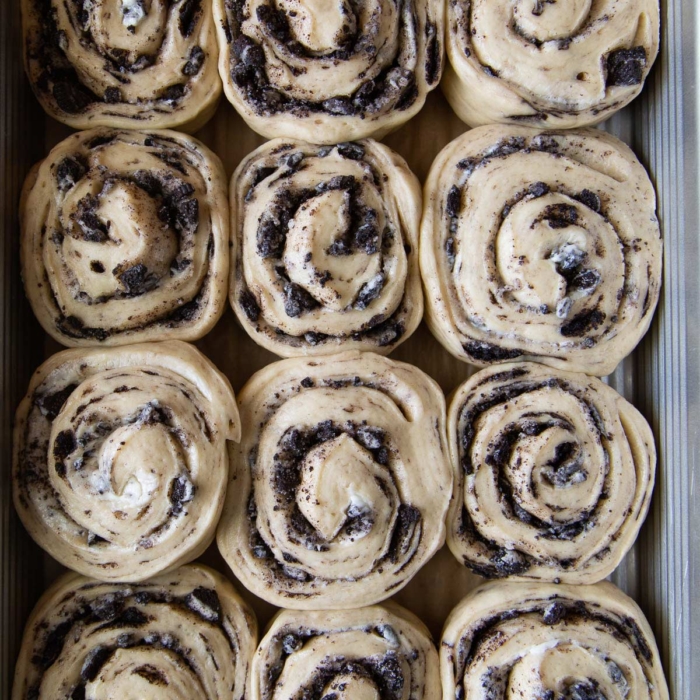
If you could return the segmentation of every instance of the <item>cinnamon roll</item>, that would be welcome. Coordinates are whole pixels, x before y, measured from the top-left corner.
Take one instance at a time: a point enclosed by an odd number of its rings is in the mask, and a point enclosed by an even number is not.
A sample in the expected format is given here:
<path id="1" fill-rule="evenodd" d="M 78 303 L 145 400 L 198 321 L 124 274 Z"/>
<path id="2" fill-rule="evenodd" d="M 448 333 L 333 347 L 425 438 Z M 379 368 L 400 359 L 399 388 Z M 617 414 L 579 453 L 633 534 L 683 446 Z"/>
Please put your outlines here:
<path id="1" fill-rule="evenodd" d="M 389 602 L 384 605 L 343 611 L 298 612 L 283 610 L 274 618 L 253 659 L 249 684 L 251 700 L 281 700 L 289 698 L 330 698 L 335 700 L 364 699 L 441 700 L 438 656 L 428 631 L 418 618 L 397 604 Z"/>
<path id="2" fill-rule="evenodd" d="M 55 700 L 59 698 L 89 698 L 93 700 L 144 698 L 151 700 L 244 700 L 247 674 L 255 649 L 257 630 L 255 617 L 230 583 L 215 571 L 200 565 L 189 565 L 139 584 L 104 583 L 72 573 L 64 575 L 39 601 L 27 624 L 17 665 L 12 700 Z"/>
<path id="3" fill-rule="evenodd" d="M 505 700 L 509 698 L 536 698 L 544 700 L 595 700 L 625 698 L 629 700 L 669 700 L 669 693 L 652 630 L 638 606 L 611 583 L 603 582 L 589 586 L 499 582 L 486 584 L 469 594 L 449 616 L 444 629 L 440 653 L 443 700 Z"/>
<path id="4" fill-rule="evenodd" d="M 228 473 L 227 440 L 239 440 L 240 427 L 235 399 L 227 379 L 196 349 L 177 340 L 115 349 L 69 350 L 54 355 L 38 369 L 16 414 L 13 475 L 15 506 L 24 525 L 36 542 L 59 562 L 79 572 L 105 581 L 140 581 L 198 557 L 212 541 L 223 504 Z"/>
<path id="5" fill-rule="evenodd" d="M 222 89 L 217 65 L 218 49 L 211 3 L 205 0 L 50 0 L 21 0 L 23 20 L 25 66 L 32 88 L 45 111 L 54 118 L 76 129 L 106 126 L 121 128 L 177 128 L 194 132 L 214 114 Z"/>
<path id="6" fill-rule="evenodd" d="M 369 137 L 380 138 L 403 124 L 420 111 L 428 92 L 437 86 L 442 72 L 443 57 L 444 7 L 438 0 L 402 0 L 398 2 L 375 0 L 362 4 L 339 0 L 324 3 L 313 0 L 213 0 L 220 47 L 219 67 L 226 96 L 252 129 L 266 137 L 298 138 L 316 143 L 330 144 Z"/>
<path id="7" fill-rule="evenodd" d="M 572 128 L 601 122 L 625 106 L 638 95 L 658 53 L 659 45 L 659 0 L 574 0 L 563 2 L 551 0 L 451 0 L 447 4 L 447 30 L 446 45 L 449 62 L 441 88 L 457 115 L 470 126 L 494 123 L 525 123 L 544 128 Z"/>
<path id="8" fill-rule="evenodd" d="M 243 438 L 240 445 L 230 451 L 232 469 L 226 503 L 217 534 L 219 549 L 241 582 L 255 594 L 273 604 L 294 609 L 347 609 L 381 601 L 401 589 L 444 542 L 446 513 L 451 494 L 452 479 L 447 461 L 444 425 L 444 400 L 438 386 L 417 368 L 369 353 L 349 352 L 312 360 L 297 358 L 274 363 L 255 374 L 239 395 Z"/>
<path id="9" fill-rule="evenodd" d="M 515 363 L 485 369 L 470 378 L 454 394 L 448 413 L 448 433 L 455 479 L 455 495 L 448 518 L 448 543 L 455 556 L 473 571 L 489 578 L 508 576 L 529 579 L 556 580 L 571 583 L 594 583 L 610 575 L 634 542 L 647 513 L 654 482 L 656 455 L 652 432 L 643 416 L 616 392 L 597 379 L 585 375 L 553 370 L 537 363 Z"/>
<path id="10" fill-rule="evenodd" d="M 66 346 L 111 345 L 163 339 L 197 340 L 213 327 L 225 307 L 229 259 L 228 244 L 228 209 L 223 166 L 217 157 L 196 139 L 174 132 L 131 132 L 103 128 L 74 134 L 56 146 L 26 180 L 21 210 L 22 238 L 22 273 L 26 292 L 36 315 L 46 332 Z"/>
<path id="11" fill-rule="evenodd" d="M 418 262 L 418 232 L 421 210 L 420 185 L 402 158 L 383 145 L 371 140 L 325 147 L 278 139 L 262 145 L 240 164 L 231 184 L 233 256 L 229 299 L 242 326 L 257 343 L 281 356 L 329 354 L 344 349 L 374 350 L 386 354 L 413 333 L 422 318 L 423 303 Z"/>
<path id="12" fill-rule="evenodd" d="M 427 297 L 427 322 L 440 342 L 455 356 L 478 366 L 530 358 L 557 368 L 602 376 L 611 373 L 620 361 L 633 350 L 649 326 L 658 299 L 661 279 L 662 245 L 655 210 L 655 193 L 646 171 L 628 147 L 610 135 L 594 130 L 548 133 L 521 127 L 492 126 L 476 128 L 449 144 L 434 161 L 425 187 L 425 207 L 421 231 L 421 269 Z"/>

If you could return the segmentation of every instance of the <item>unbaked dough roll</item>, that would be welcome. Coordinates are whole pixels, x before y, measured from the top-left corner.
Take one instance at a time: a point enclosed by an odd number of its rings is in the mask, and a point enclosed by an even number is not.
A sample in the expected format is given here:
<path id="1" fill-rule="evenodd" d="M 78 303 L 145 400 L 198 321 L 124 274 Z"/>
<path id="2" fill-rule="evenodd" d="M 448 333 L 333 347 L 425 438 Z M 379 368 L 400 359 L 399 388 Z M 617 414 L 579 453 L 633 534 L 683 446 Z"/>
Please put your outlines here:
<path id="1" fill-rule="evenodd" d="M 364 3 L 334 0 L 213 0 L 220 47 L 219 67 L 226 95 L 251 128 L 266 137 L 300 138 L 315 143 L 331 144 L 373 136 L 379 138 L 402 125 L 420 111 L 430 90 L 437 86 L 442 72 L 443 57 L 444 7 L 438 0 L 369 0 Z"/>
<path id="2" fill-rule="evenodd" d="M 652 630 L 639 607 L 611 583 L 603 582 L 589 586 L 501 582 L 485 584 L 469 594 L 448 617 L 443 634 L 440 653 L 443 700 L 536 700 L 669 700 L 669 693 Z"/>
<path id="3" fill-rule="evenodd" d="M 228 471 L 227 440 L 239 440 L 240 428 L 237 406 L 229 382 L 197 349 L 184 343 L 173 341 L 113 349 L 69 350 L 56 354 L 38 369 L 16 414 L 13 473 L 15 506 L 24 525 L 36 542 L 62 564 L 79 572 L 105 581 L 140 581 L 198 557 L 212 540 L 224 500 Z"/>
<path id="4" fill-rule="evenodd" d="M 646 516 L 654 484 L 656 453 L 652 432 L 643 416 L 618 393 L 594 377 L 555 370 L 535 363 L 517 363 L 488 368 L 474 375 L 455 392 L 448 413 L 448 435 L 455 479 L 455 495 L 448 518 L 448 543 L 455 556 L 473 571 L 489 578 L 507 576 L 574 583 L 593 583 L 609 576 L 632 545 Z"/>
<path id="5" fill-rule="evenodd" d="M 281 356 L 322 355 L 349 349 L 372 350 L 386 354 L 413 333 L 422 318 L 423 302 L 418 263 L 418 233 L 422 205 L 420 185 L 403 159 L 388 148 L 372 140 L 321 147 L 302 142 L 277 139 L 264 144 L 243 161 L 234 175 L 231 187 L 233 252 L 231 270 L 230 299 L 240 323 L 256 342 Z"/>
<path id="6" fill-rule="evenodd" d="M 454 356 L 480 366 L 517 359 L 531 359 L 563 369 L 602 376 L 610 373 L 635 347 L 648 328 L 658 300 L 661 280 L 662 250 L 654 189 L 644 168 L 624 143 L 598 130 L 547 133 L 523 127 L 491 126 L 474 129 L 446 146 L 433 163 L 426 185 L 421 235 L 420 265 L 427 297 L 427 320 L 435 336 Z"/>
<path id="7" fill-rule="evenodd" d="M 255 617 L 230 583 L 218 573 L 202 565 L 188 565 L 140 584 L 104 583 L 72 573 L 63 575 L 39 601 L 27 624 L 17 665 L 12 700 L 55 700 L 62 698 L 101 700 L 130 700 L 135 697 L 157 700 L 244 700 L 247 675 L 256 646 L 257 628 Z"/>
<path id="8" fill-rule="evenodd" d="M 544 128 L 572 128 L 601 122 L 626 105 L 638 95 L 658 53 L 659 43 L 659 2 L 655 0 L 451 0 L 447 4 L 447 33 L 446 44 L 449 61 L 442 88 L 456 114 L 471 127 L 497 122 L 529 124 Z"/>
<path id="9" fill-rule="evenodd" d="M 164 339 L 197 340 L 212 328 L 225 308 L 229 260 L 228 242 L 229 218 L 224 169 L 219 159 L 197 140 L 170 130 L 146 133 L 102 128 L 74 134 L 56 146 L 26 180 L 21 209 L 22 239 L 22 274 L 27 295 L 42 327 L 60 343 L 71 346 L 112 345 Z"/>
<path id="10" fill-rule="evenodd" d="M 76 129 L 104 126 L 123 128 L 177 128 L 194 132 L 213 115 L 222 90 L 218 69 L 218 45 L 210 0 L 21 0 L 23 18 L 25 67 L 34 92 L 48 115 Z"/>
<path id="11" fill-rule="evenodd" d="M 231 449 L 231 473 L 226 504 L 217 535 L 219 549 L 240 581 L 256 595 L 281 607 L 300 609 L 347 609 L 384 600 L 403 587 L 445 541 L 445 518 L 452 488 L 444 425 L 444 399 L 438 385 L 417 368 L 370 353 L 348 352 L 312 360 L 290 359 L 272 364 L 255 374 L 239 395 L 243 438 L 240 446 Z"/>
<path id="12" fill-rule="evenodd" d="M 388 602 L 383 606 L 375 606 L 343 611 L 298 612 L 283 610 L 274 618 L 253 659 L 249 685 L 249 700 L 286 700 L 290 698 L 322 698 L 333 700 L 441 700 L 438 656 L 429 633 L 417 617 L 394 603 Z"/>

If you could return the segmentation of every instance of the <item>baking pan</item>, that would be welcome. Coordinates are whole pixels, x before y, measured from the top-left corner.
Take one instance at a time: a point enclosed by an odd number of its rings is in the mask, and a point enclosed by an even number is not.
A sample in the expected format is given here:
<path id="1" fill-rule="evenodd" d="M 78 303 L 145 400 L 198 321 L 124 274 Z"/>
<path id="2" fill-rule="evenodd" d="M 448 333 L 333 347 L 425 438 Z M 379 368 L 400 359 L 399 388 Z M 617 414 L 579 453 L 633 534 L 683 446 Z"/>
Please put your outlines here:
<path id="1" fill-rule="evenodd" d="M 612 578 L 641 604 L 656 634 L 673 699 L 690 700 L 700 683 L 700 502 L 694 481 L 700 481 L 700 431 L 697 418 L 700 407 L 700 251 L 698 229 L 700 182 L 698 140 L 700 102 L 696 83 L 700 69 L 700 50 L 695 42 L 699 11 L 695 0 L 662 1 L 662 50 L 641 97 L 603 127 L 629 143 L 649 169 L 657 188 L 659 212 L 665 240 L 664 280 L 660 304 L 652 328 L 636 352 L 621 365 L 608 381 L 646 415 L 656 435 L 660 458 L 656 489 L 651 510 L 637 543 Z M 21 37 L 18 0 L 0 1 L 0 206 L 3 228 L 0 249 L 0 346 L 1 408 L 0 425 L 2 470 L 0 485 L 0 698 L 9 697 L 15 659 L 25 620 L 35 601 L 61 569 L 30 541 L 16 517 L 11 502 L 11 425 L 16 405 L 24 393 L 31 373 L 45 357 L 59 349 L 39 328 L 23 295 L 19 273 L 17 207 L 20 187 L 29 167 L 70 131 L 44 116 L 24 77 L 21 60 Z M 477 581 L 444 548 L 396 598 L 423 618 L 437 638 L 448 611 Z M 433 158 L 447 142 L 466 130 L 438 91 L 432 94 L 420 115 L 384 141 L 404 156 L 422 181 Z M 228 375 L 237 391 L 255 370 L 276 358 L 256 346 L 236 324 L 229 309 L 216 329 L 197 345 Z M 448 393 L 474 371 L 448 355 L 423 327 L 391 356 L 424 368 Z M 223 104 L 212 121 L 197 135 L 222 158 L 230 176 L 239 160 L 264 140 L 248 129 L 229 105 Z M 247 594 L 263 626 L 275 609 Z M 233 578 L 214 548 L 203 559 Z"/>

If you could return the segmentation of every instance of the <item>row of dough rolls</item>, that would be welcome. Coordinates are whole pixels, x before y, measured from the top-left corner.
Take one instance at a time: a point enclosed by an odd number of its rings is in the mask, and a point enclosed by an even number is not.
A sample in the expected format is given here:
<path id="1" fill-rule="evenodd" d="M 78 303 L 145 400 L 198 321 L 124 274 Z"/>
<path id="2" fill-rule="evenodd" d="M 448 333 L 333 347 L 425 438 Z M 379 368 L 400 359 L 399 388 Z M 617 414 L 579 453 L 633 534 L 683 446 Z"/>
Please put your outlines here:
<path id="1" fill-rule="evenodd" d="M 317 356 L 355 348 L 387 354 L 415 330 L 423 314 L 422 279 L 426 295 L 426 320 L 438 340 L 457 358 L 481 366 L 515 360 L 533 360 L 565 370 L 607 375 L 633 350 L 649 326 L 659 296 L 662 252 L 654 190 L 645 170 L 627 146 L 611 136 L 594 130 L 546 132 L 523 127 L 476 128 L 451 143 L 435 158 L 421 202 L 420 185 L 402 158 L 373 140 L 322 146 L 282 138 L 265 143 L 241 162 L 232 179 L 229 211 L 221 162 L 198 141 L 174 132 L 141 132 L 100 129 L 73 135 L 57 146 L 27 180 L 22 207 L 22 269 L 27 294 L 42 325 L 56 340 L 72 346 L 113 345 L 160 339 L 196 340 L 211 329 L 223 311 L 227 289 L 238 321 L 255 342 L 281 356 Z"/>
<path id="2" fill-rule="evenodd" d="M 22 0 L 25 68 L 35 94 L 49 115 L 79 130 L 99 126 L 130 129 L 176 128 L 194 133 L 214 114 L 222 90 L 250 127 L 267 137 L 301 138 L 326 143 L 376 136 L 380 137 L 403 124 L 421 110 L 429 91 L 436 87 L 442 74 L 444 51 L 444 6 L 436 0 L 374 0 L 360 6 L 350 2 L 234 0 Z"/>
<path id="3" fill-rule="evenodd" d="M 196 348 L 177 341 L 112 348 L 68 350 L 53 356 L 36 373 L 16 417 L 13 473 L 15 506 L 28 531 L 45 550 L 69 568 L 105 581 L 139 581 L 197 558 L 217 535 L 219 549 L 241 582 L 257 596 L 281 607 L 304 609 L 351 608 L 384 600 L 403 588 L 446 540 L 457 559 L 482 576 L 591 584 L 608 576 L 631 547 L 648 510 L 656 467 L 655 440 L 639 411 L 598 379 L 529 362 L 482 369 L 454 392 L 448 411 L 438 385 L 418 368 L 371 353 L 350 352 L 316 358 L 292 358 L 272 364 L 254 375 L 235 399 L 229 383 Z"/>
<path id="4" fill-rule="evenodd" d="M 280 611 L 271 622 L 256 651 L 257 625 L 254 615 L 229 582 L 218 573 L 201 565 L 189 565 L 139 584 L 104 583 L 75 574 L 62 576 L 38 603 L 27 624 L 16 669 L 12 700 L 71 698 L 143 698 L 175 700 L 284 700 L 295 698 L 429 700 L 533 698 L 667 700 L 669 696 L 653 635 L 639 607 L 609 583 L 581 587 L 505 583 L 487 584 L 470 593 L 449 615 L 443 632 L 439 658 L 427 628 L 414 615 L 394 603 L 342 611 Z"/>
<path id="5" fill-rule="evenodd" d="M 428 93 L 441 81 L 445 44 L 449 62 L 442 88 L 457 115 L 471 126 L 495 122 L 532 125 L 550 129 L 578 127 L 603 121 L 637 97 L 659 51 L 659 8 L 656 0 L 578 0 L 566 3 L 543 0 L 451 0 L 444 5 L 436 0 L 372 0 L 361 5 L 343 0 L 323 3 L 307 0 L 22 0 L 26 70 L 37 98 L 49 115 L 76 128 L 103 126 L 126 128 L 179 128 L 195 131 L 213 114 L 222 90 L 250 127 L 267 137 L 300 138 L 324 144 L 373 136 L 379 139 L 420 112 Z"/>

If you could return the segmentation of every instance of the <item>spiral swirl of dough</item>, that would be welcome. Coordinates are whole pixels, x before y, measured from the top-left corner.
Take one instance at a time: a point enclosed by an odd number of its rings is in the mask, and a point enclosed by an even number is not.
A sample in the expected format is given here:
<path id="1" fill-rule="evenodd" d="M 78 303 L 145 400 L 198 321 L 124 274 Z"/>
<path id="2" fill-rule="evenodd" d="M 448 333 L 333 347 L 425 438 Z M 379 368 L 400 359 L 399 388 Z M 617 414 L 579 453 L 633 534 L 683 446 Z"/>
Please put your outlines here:
<path id="1" fill-rule="evenodd" d="M 41 0 L 21 0 L 25 43 L 25 66 L 35 94 L 48 115 L 76 129 L 106 126 L 121 128 L 175 128 L 195 132 L 213 115 L 223 88 L 217 69 L 218 49 L 211 3 L 202 0 Z"/>
<path id="2" fill-rule="evenodd" d="M 639 607 L 616 587 L 606 581 L 588 586 L 499 582 L 485 584 L 468 595 L 451 613 L 445 625 L 440 651 L 443 700 L 669 700 L 669 693 L 652 630 Z"/>
<path id="3" fill-rule="evenodd" d="M 382 605 L 342 611 L 325 611 L 303 612 L 284 610 L 275 617 L 270 628 L 260 644 L 252 662 L 249 687 L 251 700 L 285 700 L 289 698 L 331 698 L 341 700 L 441 700 L 438 656 L 428 631 L 418 618 L 400 606 L 389 602 Z"/>
<path id="4" fill-rule="evenodd" d="M 542 128 L 567 129 L 598 123 L 610 117 L 638 95 L 658 53 L 659 45 L 659 2 L 655 0 L 451 0 L 447 4 L 447 28 L 446 47 L 449 60 L 442 88 L 456 114 L 470 126 L 498 123 L 528 124 Z"/>
<path id="5" fill-rule="evenodd" d="M 165 339 L 196 340 L 210 331 L 225 308 L 228 272 L 228 209 L 224 169 L 218 158 L 194 138 L 167 131 L 145 133 L 102 128 L 74 134 L 56 146 L 45 160 L 31 172 L 26 182 L 21 207 L 22 237 L 22 271 L 25 289 L 35 314 L 46 331 L 65 346 L 113 345 Z"/>
<path id="6" fill-rule="evenodd" d="M 489 368 L 475 374 L 454 393 L 448 413 L 448 431 L 455 481 L 455 495 L 448 518 L 448 543 L 455 556 L 476 572 L 489 578 L 507 576 L 529 579 L 558 580 L 568 583 L 593 583 L 609 576 L 634 542 L 648 509 L 654 482 L 656 454 L 652 432 L 642 415 L 616 392 L 597 379 L 580 374 L 558 371 L 533 363 L 516 363 Z"/>
<path id="7" fill-rule="evenodd" d="M 445 519 L 452 487 L 444 429 L 444 399 L 437 385 L 417 368 L 372 354 L 351 352 L 310 360 L 296 358 L 274 363 L 254 375 L 239 395 L 243 437 L 241 445 L 231 450 L 231 473 L 227 499 L 217 535 L 219 549 L 242 583 L 258 596 L 281 607 L 300 609 L 342 609 L 371 604 L 386 598 L 404 586 L 445 540 Z"/>
<path id="8" fill-rule="evenodd" d="M 212 541 L 224 500 L 228 471 L 226 440 L 239 440 L 240 430 L 236 402 L 228 381 L 198 350 L 177 340 L 111 349 L 69 350 L 56 354 L 37 370 L 16 416 L 14 455 L 14 502 L 21 519 L 34 540 L 61 563 L 76 571 L 105 581 L 139 581 L 197 558 Z"/>
<path id="9" fill-rule="evenodd" d="M 242 325 L 255 341 L 281 356 L 327 354 L 348 349 L 371 350 L 387 354 L 415 330 L 422 316 L 423 302 L 418 263 L 418 233 L 421 210 L 421 187 L 403 159 L 388 148 L 372 140 L 324 147 L 278 139 L 264 144 L 240 164 L 231 185 L 233 254 L 229 299 Z"/>
<path id="10" fill-rule="evenodd" d="M 426 184 L 420 260 L 427 299 L 427 320 L 435 336 L 456 357 L 480 366 L 517 359 L 533 359 L 560 369 L 602 376 L 610 373 L 635 347 L 648 328 L 658 300 L 661 280 L 662 249 L 654 189 L 645 170 L 628 147 L 608 134 L 592 129 L 569 132 L 542 132 L 523 127 L 478 127 L 449 144 L 436 158 Z"/>
<path id="11" fill-rule="evenodd" d="M 266 137 L 298 138 L 315 143 L 330 144 L 369 137 L 380 138 L 403 124 L 420 111 L 430 90 L 436 87 L 441 77 L 443 60 L 444 6 L 436 0 L 371 0 L 360 4 L 343 0 L 213 0 L 221 49 L 219 67 L 226 95 L 251 128 Z"/>
<path id="12" fill-rule="evenodd" d="M 133 698 L 156 700 L 244 700 L 247 675 L 255 649 L 257 630 L 255 617 L 230 583 L 215 571 L 201 565 L 188 565 L 137 585 L 101 582 L 71 573 L 60 578 L 37 604 L 26 627 L 15 676 L 12 700 L 55 700 L 59 698 L 88 698 L 92 700 L 127 700 Z"/>

